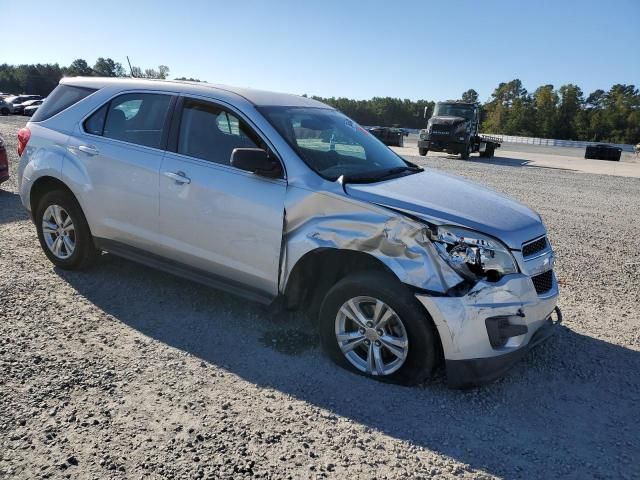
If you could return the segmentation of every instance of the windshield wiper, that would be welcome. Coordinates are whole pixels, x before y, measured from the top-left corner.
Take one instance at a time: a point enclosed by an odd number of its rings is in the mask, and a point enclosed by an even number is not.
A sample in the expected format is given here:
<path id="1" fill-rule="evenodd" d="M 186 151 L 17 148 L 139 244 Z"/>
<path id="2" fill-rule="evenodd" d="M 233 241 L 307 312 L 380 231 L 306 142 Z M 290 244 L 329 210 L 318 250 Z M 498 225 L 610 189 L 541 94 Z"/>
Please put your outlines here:
<path id="1" fill-rule="evenodd" d="M 337 180 L 342 184 L 351 183 L 371 183 L 391 178 L 405 172 L 410 172 L 415 173 L 423 171 L 422 167 L 405 165 L 407 166 L 396 167 L 388 169 L 366 172 L 361 174 L 343 175 Z"/>

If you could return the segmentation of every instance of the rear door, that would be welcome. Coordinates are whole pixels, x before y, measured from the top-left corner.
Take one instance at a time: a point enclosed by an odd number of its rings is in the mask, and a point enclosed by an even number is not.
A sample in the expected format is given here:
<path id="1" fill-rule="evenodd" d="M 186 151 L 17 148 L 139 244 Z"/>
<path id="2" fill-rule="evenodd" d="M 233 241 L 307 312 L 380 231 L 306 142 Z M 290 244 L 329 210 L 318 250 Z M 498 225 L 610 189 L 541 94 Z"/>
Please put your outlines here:
<path id="1" fill-rule="evenodd" d="M 276 296 L 278 288 L 278 277 L 283 225 L 284 200 L 286 187 L 285 179 L 264 178 L 231 166 L 230 159 L 234 148 L 252 147 L 268 148 L 263 139 L 241 114 L 227 105 L 196 98 L 183 98 L 178 104 L 174 121 L 175 137 L 163 160 L 160 175 L 160 209 L 159 230 L 166 256 L 201 271 L 230 286 L 248 287 L 259 295 Z"/>
<path id="2" fill-rule="evenodd" d="M 175 98 L 171 93 L 146 91 L 119 94 L 89 116 L 76 130 L 69 143 L 70 151 L 78 157 L 90 180 L 91 191 L 83 196 L 86 211 L 93 235 L 99 239 L 111 240 L 154 252 L 157 245 L 158 213 L 158 189 L 159 173 L 170 116 Z"/>

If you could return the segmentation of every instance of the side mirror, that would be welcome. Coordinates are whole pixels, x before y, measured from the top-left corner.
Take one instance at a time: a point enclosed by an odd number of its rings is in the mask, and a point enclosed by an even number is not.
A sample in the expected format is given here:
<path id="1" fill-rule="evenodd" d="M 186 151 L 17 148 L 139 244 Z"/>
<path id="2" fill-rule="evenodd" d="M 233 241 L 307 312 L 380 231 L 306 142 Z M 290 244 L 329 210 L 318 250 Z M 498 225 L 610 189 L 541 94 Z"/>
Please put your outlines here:
<path id="1" fill-rule="evenodd" d="M 231 165 L 242 170 L 248 171 L 264 177 L 273 178 L 282 178 L 282 169 L 278 160 L 270 158 L 268 152 L 259 148 L 236 148 L 232 151 L 231 160 Z"/>

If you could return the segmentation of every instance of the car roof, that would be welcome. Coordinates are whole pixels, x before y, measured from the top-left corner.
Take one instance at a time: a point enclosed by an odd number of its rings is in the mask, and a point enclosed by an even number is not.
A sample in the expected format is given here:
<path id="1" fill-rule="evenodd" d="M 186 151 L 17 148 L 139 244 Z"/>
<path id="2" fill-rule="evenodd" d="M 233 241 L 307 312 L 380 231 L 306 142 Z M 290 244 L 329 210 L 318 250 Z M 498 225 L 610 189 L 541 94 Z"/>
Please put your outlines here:
<path id="1" fill-rule="evenodd" d="M 156 90 L 164 88 L 183 93 L 206 95 L 216 91 L 222 93 L 237 95 L 257 106 L 284 106 L 303 107 L 332 108 L 325 104 L 309 98 L 291 94 L 273 92 L 261 90 L 206 83 L 174 80 L 163 80 L 132 78 L 86 77 L 65 77 L 60 82 L 61 84 L 98 89 L 117 85 L 124 89 L 149 89 Z"/>

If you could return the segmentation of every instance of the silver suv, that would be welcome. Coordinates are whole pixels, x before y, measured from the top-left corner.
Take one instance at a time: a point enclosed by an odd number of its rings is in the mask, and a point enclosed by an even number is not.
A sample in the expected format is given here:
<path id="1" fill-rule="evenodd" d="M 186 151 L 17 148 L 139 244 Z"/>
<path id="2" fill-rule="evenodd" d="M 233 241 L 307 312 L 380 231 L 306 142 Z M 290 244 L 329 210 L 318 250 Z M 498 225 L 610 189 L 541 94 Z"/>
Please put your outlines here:
<path id="1" fill-rule="evenodd" d="M 32 214 L 43 251 L 56 266 L 67 269 L 85 268 L 102 250 L 267 304 L 276 303 L 289 309 L 305 308 L 317 321 L 322 345 L 330 357 L 344 367 L 374 378 L 412 385 L 429 379 L 443 359 L 450 386 L 465 387 L 494 379 L 553 331 L 561 316 L 556 306 L 558 288 L 553 269 L 554 256 L 539 215 L 518 202 L 460 178 L 421 168 L 403 159 L 353 121 L 323 103 L 299 96 L 211 85 L 134 79 L 68 78 L 62 81 L 18 135 L 21 159 L 18 175 L 21 200 Z"/>

